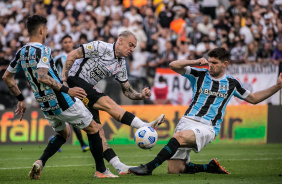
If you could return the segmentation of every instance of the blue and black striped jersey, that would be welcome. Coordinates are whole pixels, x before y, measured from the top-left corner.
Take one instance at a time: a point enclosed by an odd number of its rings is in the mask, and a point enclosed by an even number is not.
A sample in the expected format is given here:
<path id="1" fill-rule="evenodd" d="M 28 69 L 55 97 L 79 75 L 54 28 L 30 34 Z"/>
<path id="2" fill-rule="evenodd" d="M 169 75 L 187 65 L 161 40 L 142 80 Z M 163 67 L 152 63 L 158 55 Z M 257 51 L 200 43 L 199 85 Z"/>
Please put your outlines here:
<path id="1" fill-rule="evenodd" d="M 224 75 L 224 76 L 218 79 L 214 79 L 209 73 L 208 69 L 202 69 L 187 67 L 186 72 L 183 76 L 189 79 L 193 90 L 193 94 L 191 103 L 184 115 L 185 116 L 203 123 L 214 126 L 215 133 L 218 134 L 220 130 L 220 124 L 223 120 L 223 115 L 224 117 L 226 107 L 229 101 L 233 95 L 239 98 L 244 99 L 248 96 L 250 92 L 244 88 L 240 82 L 236 79 L 231 76 Z"/>
<path id="2" fill-rule="evenodd" d="M 59 76 L 57 71 L 53 60 L 51 54 L 51 49 L 48 47 L 36 42 L 32 42 L 27 44 L 20 49 L 17 53 L 15 57 L 11 62 L 7 70 L 12 73 L 16 73 L 22 69 L 23 69 L 26 77 L 29 82 L 36 99 L 39 103 L 44 114 L 47 115 L 56 115 L 60 114 L 74 104 L 75 99 L 69 96 L 68 94 L 57 91 L 42 83 L 37 80 L 38 76 L 37 72 L 37 68 L 48 68 L 49 70 L 48 75 L 57 81 L 57 82 L 62 83 Z"/>
<path id="3" fill-rule="evenodd" d="M 61 78 L 62 78 L 62 74 L 63 66 L 67 57 L 67 54 L 64 52 L 58 55 L 59 56 L 54 57 L 54 62 L 57 69 L 58 73 L 60 77 Z"/>

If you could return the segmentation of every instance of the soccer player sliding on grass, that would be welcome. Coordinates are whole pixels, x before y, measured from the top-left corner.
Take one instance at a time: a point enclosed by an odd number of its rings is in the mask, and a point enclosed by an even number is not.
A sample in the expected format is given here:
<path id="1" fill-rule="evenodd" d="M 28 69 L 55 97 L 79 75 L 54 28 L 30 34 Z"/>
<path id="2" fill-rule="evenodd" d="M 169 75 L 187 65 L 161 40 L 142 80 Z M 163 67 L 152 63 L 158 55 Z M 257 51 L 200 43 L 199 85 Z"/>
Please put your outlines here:
<path id="1" fill-rule="evenodd" d="M 266 99 L 274 94 L 282 88 L 282 74 L 280 74 L 276 84 L 264 90 L 253 93 L 244 88 L 240 82 L 231 76 L 226 75 L 225 72 L 230 55 L 228 51 L 223 48 L 215 48 L 208 53 L 208 61 L 203 58 L 196 60 L 177 60 L 170 63 L 171 69 L 189 79 L 190 82 L 193 89 L 193 97 L 189 107 L 177 125 L 173 136 L 168 143 L 158 154 L 152 161 L 138 167 L 129 168 L 129 171 L 137 175 L 151 175 L 153 170 L 163 163 L 166 160 L 168 160 L 168 172 L 173 174 L 180 173 L 190 173 L 203 172 L 223 174 L 229 174 L 229 172 L 219 165 L 218 161 L 216 159 L 212 159 L 208 164 L 194 164 L 190 162 L 190 155 L 191 149 L 197 153 L 201 151 L 207 144 L 213 141 L 215 137 L 219 132 L 227 104 L 233 95 L 252 104 L 256 104 Z M 209 64 L 209 69 L 199 69 L 190 66 L 194 65 L 205 65 Z"/>

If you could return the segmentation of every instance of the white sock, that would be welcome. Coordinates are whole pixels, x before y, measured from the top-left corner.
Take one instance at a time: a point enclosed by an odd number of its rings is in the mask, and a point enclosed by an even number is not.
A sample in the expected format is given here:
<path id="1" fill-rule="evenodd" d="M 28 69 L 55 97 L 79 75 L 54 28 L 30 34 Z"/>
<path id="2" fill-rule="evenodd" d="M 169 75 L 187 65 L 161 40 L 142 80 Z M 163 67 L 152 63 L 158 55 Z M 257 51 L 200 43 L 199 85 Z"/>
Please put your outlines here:
<path id="1" fill-rule="evenodd" d="M 135 117 L 132 122 L 130 126 L 134 128 L 138 128 L 136 129 L 143 127 L 143 126 L 147 126 L 147 123 L 144 122 L 137 117 L 135 115 Z"/>
<path id="2" fill-rule="evenodd" d="M 127 166 L 121 162 L 120 163 L 120 158 L 119 160 L 118 156 L 116 156 L 109 161 L 109 162 L 119 173 L 119 170 L 121 170 L 125 167 Z"/>

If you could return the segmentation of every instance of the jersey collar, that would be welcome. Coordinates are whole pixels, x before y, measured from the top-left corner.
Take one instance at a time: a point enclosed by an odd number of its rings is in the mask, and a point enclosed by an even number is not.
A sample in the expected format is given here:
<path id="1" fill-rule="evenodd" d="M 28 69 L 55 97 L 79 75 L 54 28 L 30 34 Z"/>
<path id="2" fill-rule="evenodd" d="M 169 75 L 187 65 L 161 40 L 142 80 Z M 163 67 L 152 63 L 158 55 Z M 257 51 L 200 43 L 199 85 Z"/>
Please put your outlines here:
<path id="1" fill-rule="evenodd" d="M 38 45 L 38 44 L 42 45 L 42 43 L 36 42 L 28 42 L 27 45 Z"/>
<path id="2" fill-rule="evenodd" d="M 220 78 L 218 78 L 216 79 L 211 76 L 209 72 L 209 76 L 212 80 L 217 81 L 219 81 L 226 78 L 226 74 L 225 74 Z"/>
<path id="3" fill-rule="evenodd" d="M 115 54 L 115 46 L 116 42 L 114 42 L 113 45 L 114 57 L 116 59 L 118 59 Z"/>

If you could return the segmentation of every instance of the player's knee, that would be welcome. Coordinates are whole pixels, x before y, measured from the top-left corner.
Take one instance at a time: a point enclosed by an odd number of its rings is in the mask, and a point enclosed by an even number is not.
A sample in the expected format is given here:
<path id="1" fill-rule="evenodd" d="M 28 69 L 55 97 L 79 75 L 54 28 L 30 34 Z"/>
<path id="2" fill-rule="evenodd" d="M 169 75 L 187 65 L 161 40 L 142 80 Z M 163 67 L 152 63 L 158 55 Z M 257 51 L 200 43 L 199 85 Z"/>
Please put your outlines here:
<path id="1" fill-rule="evenodd" d="M 180 146 L 186 145 L 185 144 L 186 140 L 186 136 L 185 136 L 184 132 L 180 131 L 178 132 L 176 132 L 173 136 L 176 140 L 177 138 L 178 143 L 179 141 Z"/>
<path id="2" fill-rule="evenodd" d="M 93 119 L 92 121 L 89 125 L 89 126 L 83 129 L 87 134 L 93 134 L 98 132 L 99 130 L 99 126 Z"/>
<path id="3" fill-rule="evenodd" d="M 176 174 L 183 173 L 185 168 L 185 165 L 183 161 L 183 163 L 178 161 L 178 159 L 177 162 L 173 162 L 176 161 L 176 160 L 169 160 L 167 165 L 168 173 L 171 174 Z"/>
<path id="4" fill-rule="evenodd" d="M 61 131 L 57 133 L 61 136 L 66 140 L 68 140 L 68 139 L 70 136 L 71 130 L 70 132 L 70 127 L 68 124 L 65 129 L 62 131 Z"/>

